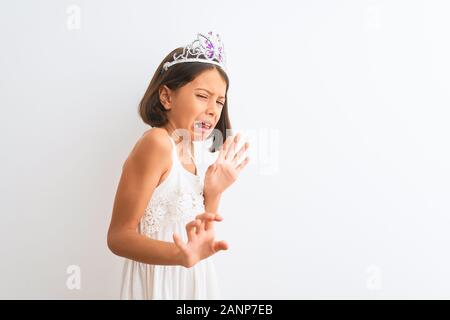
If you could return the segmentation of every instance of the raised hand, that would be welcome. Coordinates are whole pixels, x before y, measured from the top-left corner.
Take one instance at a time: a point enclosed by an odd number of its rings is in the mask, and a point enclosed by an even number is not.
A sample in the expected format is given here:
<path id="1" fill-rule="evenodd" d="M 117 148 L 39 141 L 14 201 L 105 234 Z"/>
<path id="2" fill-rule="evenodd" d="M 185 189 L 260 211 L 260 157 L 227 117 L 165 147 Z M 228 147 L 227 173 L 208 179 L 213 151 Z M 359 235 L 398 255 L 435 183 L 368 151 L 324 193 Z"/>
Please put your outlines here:
<path id="1" fill-rule="evenodd" d="M 247 142 L 242 146 L 240 150 L 236 151 L 240 139 L 240 135 L 239 133 L 234 136 L 229 136 L 220 149 L 216 162 L 209 166 L 205 174 L 204 189 L 204 195 L 218 195 L 228 188 L 231 184 L 235 182 L 242 169 L 248 164 L 249 160 L 248 155 L 243 161 L 241 159 L 249 147 L 249 143 Z"/>
<path id="2" fill-rule="evenodd" d="M 181 257 L 182 265 L 187 268 L 194 266 L 198 262 L 208 257 L 221 250 L 227 250 L 229 245 L 224 241 L 215 241 L 215 234 L 213 225 L 215 221 L 222 221 L 223 219 L 220 215 L 211 213 L 204 213 L 197 216 L 195 220 L 190 222 L 186 225 L 186 230 L 188 238 L 188 242 L 186 243 L 181 240 L 180 236 L 176 233 L 173 234 L 173 238 L 175 245 L 179 248 Z"/>

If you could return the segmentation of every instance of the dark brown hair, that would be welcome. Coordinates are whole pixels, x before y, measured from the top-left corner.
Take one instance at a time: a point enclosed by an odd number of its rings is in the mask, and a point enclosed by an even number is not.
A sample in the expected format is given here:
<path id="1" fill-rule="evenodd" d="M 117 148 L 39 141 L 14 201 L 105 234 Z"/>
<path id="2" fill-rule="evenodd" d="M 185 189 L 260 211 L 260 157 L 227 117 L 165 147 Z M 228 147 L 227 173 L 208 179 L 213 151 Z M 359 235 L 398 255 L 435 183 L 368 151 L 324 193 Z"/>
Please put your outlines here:
<path id="1" fill-rule="evenodd" d="M 165 85 L 172 90 L 176 90 L 195 79 L 199 74 L 206 70 L 215 68 L 220 74 L 226 83 L 225 102 L 219 120 L 214 129 L 221 131 L 222 136 L 222 141 L 216 141 L 217 136 L 215 135 L 210 151 L 214 152 L 220 148 L 227 136 L 231 134 L 231 125 L 228 112 L 228 103 L 227 94 L 229 86 L 229 80 L 227 75 L 222 68 L 213 64 L 198 62 L 181 63 L 173 65 L 165 71 L 163 68 L 164 62 L 173 61 L 173 54 L 178 55 L 182 53 L 184 48 L 180 47 L 175 49 L 166 56 L 160 64 L 155 72 L 145 93 L 139 105 L 139 115 L 145 123 L 153 127 L 161 127 L 168 123 L 167 111 L 160 102 L 159 89 L 161 86 Z"/>

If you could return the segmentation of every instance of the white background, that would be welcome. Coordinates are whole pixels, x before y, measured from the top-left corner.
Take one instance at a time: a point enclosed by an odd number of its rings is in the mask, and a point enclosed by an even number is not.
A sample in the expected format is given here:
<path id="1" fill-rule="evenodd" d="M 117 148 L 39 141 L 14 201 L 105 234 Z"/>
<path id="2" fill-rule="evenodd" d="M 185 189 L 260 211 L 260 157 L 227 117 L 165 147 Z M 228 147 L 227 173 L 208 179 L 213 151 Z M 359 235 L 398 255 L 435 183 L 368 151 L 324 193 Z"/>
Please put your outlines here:
<path id="1" fill-rule="evenodd" d="M 123 259 L 112 254 L 106 246 L 106 235 L 122 165 L 138 138 L 149 128 L 139 119 L 136 108 L 158 64 L 169 51 L 190 41 L 197 32 L 217 31 L 225 42 L 230 77 L 229 106 L 234 128 L 255 132 L 252 142 L 252 162 L 222 199 L 219 212 L 226 218 L 217 228 L 218 238 L 228 240 L 231 249 L 214 256 L 223 295 L 225 299 L 400 298 L 450 298 L 449 218 L 450 172 L 449 130 L 450 81 L 449 2 L 443 1 L 56 1 L 2 1 L 0 8 L 0 137 L 1 141 L 0 178 L 0 299 L 117 299 Z M 72 290 L 67 287 L 69 265 L 80 267 L 81 288 Z"/>

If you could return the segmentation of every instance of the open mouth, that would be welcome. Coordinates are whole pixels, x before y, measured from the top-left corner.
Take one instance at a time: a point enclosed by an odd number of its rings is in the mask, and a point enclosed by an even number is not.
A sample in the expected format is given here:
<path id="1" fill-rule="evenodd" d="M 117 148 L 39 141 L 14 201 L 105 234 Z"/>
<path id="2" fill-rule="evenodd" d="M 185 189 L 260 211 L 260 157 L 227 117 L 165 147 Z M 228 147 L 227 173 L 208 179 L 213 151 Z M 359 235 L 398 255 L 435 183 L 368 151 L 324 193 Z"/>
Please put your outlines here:
<path id="1" fill-rule="evenodd" d="M 203 132 L 210 130 L 212 128 L 212 124 L 210 122 L 204 121 L 196 121 L 194 124 L 194 128 Z"/>

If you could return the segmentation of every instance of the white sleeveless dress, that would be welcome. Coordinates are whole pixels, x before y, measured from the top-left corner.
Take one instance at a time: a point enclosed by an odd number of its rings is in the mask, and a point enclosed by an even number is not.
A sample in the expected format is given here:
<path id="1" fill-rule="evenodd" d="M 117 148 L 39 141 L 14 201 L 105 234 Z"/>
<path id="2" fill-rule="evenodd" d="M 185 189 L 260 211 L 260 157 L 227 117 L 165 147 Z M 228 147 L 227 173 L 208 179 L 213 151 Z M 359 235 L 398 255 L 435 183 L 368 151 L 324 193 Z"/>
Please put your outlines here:
<path id="1" fill-rule="evenodd" d="M 187 223 L 195 219 L 195 215 L 205 212 L 203 192 L 204 175 L 201 174 L 197 166 L 197 176 L 183 167 L 178 157 L 174 140 L 169 136 L 172 146 L 172 166 L 169 173 L 161 184 L 156 187 L 141 219 L 138 227 L 140 233 L 154 239 L 173 242 L 172 233 L 176 232 L 187 243 L 187 236 L 185 227 Z M 198 299 L 219 299 L 220 295 L 217 277 L 212 256 L 199 262 L 191 268 L 186 268 L 182 266 L 150 265 L 125 258 L 123 272 L 120 299 L 171 299 L 175 300 Z"/>

